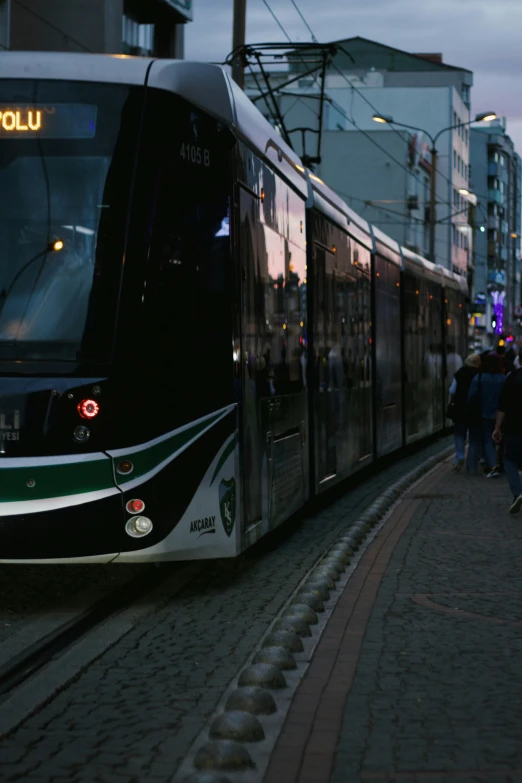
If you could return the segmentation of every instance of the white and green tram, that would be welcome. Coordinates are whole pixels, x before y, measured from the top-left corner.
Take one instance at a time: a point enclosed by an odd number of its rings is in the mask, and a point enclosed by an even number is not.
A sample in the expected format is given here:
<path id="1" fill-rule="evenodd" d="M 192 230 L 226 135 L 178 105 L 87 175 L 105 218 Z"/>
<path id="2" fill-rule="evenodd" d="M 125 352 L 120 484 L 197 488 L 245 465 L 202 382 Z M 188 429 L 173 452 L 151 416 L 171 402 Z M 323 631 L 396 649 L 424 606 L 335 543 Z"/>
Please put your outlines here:
<path id="1" fill-rule="evenodd" d="M 309 171 L 220 66 L 196 63 L 101 55 L 1 53 L 0 62 L 0 562 L 136 562 L 236 556 L 323 491 L 406 444 L 444 428 L 445 354 L 448 343 L 461 353 L 465 351 L 466 289 L 464 281 L 405 250 L 362 220 Z"/>

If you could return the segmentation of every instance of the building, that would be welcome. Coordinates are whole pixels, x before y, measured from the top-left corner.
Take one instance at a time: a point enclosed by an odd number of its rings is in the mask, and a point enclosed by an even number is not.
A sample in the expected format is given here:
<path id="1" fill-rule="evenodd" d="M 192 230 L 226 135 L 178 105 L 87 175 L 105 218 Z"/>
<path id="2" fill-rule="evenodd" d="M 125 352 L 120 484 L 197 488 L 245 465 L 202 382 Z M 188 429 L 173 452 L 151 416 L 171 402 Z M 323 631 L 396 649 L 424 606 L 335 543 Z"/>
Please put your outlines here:
<path id="1" fill-rule="evenodd" d="M 368 221 L 377 226 L 398 242 L 425 256 L 429 248 L 429 235 L 427 222 L 419 217 L 420 204 L 429 198 L 430 159 L 423 156 L 424 151 L 415 136 L 405 129 L 395 133 L 389 133 L 384 129 L 369 130 L 365 135 L 355 130 L 347 130 L 342 133 L 328 130 L 324 132 L 323 146 L 324 151 L 322 163 L 318 168 L 321 178 L 342 197 L 345 202 Z M 421 189 L 422 193 L 420 202 L 416 192 Z"/>
<path id="2" fill-rule="evenodd" d="M 506 130 L 505 117 L 471 130 L 471 186 L 478 199 L 476 215 L 474 265 L 474 300 L 473 324 L 477 339 L 485 338 L 486 343 L 494 344 L 495 335 L 514 330 L 520 334 L 519 319 L 514 312 L 521 302 L 521 276 L 520 269 L 521 247 L 521 160 Z"/>
<path id="3" fill-rule="evenodd" d="M 408 243 L 426 252 L 425 236 L 429 219 L 429 182 L 431 174 L 430 135 L 436 137 L 437 163 L 435 261 L 462 275 L 467 275 L 471 256 L 466 197 L 458 192 L 468 188 L 470 97 L 473 75 L 469 70 L 445 64 L 440 54 L 413 54 L 365 39 L 358 37 L 335 42 L 338 50 L 326 73 L 325 84 L 327 99 L 323 116 L 324 137 L 321 154 L 322 160 L 315 171 L 343 195 L 339 183 L 344 182 L 343 192 L 355 197 L 368 191 L 367 179 L 372 178 L 372 200 L 384 200 L 384 191 L 398 207 L 397 223 L 414 223 L 418 226 Z M 319 128 L 318 101 L 320 82 L 318 76 L 306 75 L 304 65 L 297 55 L 290 59 L 290 71 L 303 72 L 303 77 L 281 92 L 278 101 L 287 129 L 299 129 L 290 133 L 293 145 L 300 155 L 303 151 L 303 139 L 308 151 L 314 149 Z M 392 159 L 387 171 L 355 165 L 344 175 L 338 163 L 340 149 L 344 165 L 349 160 L 351 148 L 360 156 L 363 141 L 355 142 L 357 130 L 368 146 L 364 158 L 371 161 L 372 155 L 380 155 L 372 132 L 378 127 L 372 118 L 376 114 L 391 116 L 397 124 L 379 126 L 384 133 L 402 140 L 403 150 L 400 161 L 408 160 L 410 144 L 414 146 L 416 160 L 412 161 L 407 194 L 404 190 L 404 177 L 397 179 Z M 252 98 L 259 94 L 255 81 L 246 77 L 247 91 Z M 289 72 L 271 75 L 271 82 L 276 86 L 289 78 Z M 375 222 L 393 236 L 392 227 L 382 217 Z M 386 176 L 401 182 L 396 191 L 380 177 Z M 404 124 L 416 138 L 403 134 Z M 415 172 L 422 160 L 421 171 Z"/>
<path id="4" fill-rule="evenodd" d="M 37 51 L 60 51 L 147 55 L 182 59 L 184 55 L 184 25 L 192 19 L 192 0 L 93 0 L 87 3 L 80 0 L 26 0 L 22 3 L 12 0 L 0 0 L 0 45 L 3 49 Z"/>

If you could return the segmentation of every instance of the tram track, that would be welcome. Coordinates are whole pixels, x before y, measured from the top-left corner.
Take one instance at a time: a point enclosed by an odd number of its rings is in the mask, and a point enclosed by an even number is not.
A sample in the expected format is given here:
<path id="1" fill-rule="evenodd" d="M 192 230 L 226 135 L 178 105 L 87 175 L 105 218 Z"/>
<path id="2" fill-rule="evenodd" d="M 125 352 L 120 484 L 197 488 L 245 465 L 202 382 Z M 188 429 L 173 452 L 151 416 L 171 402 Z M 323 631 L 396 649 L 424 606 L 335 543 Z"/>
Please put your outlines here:
<path id="1" fill-rule="evenodd" d="M 33 644 L 24 652 L 19 654 L 8 663 L 0 667 L 0 700 L 22 682 L 27 679 L 56 655 L 135 600 L 142 594 L 145 587 L 152 589 L 167 577 L 159 572 L 162 570 L 153 568 L 117 590 L 112 594 L 103 598 L 71 620 Z"/>
<path id="2" fill-rule="evenodd" d="M 107 595 L 98 599 L 91 605 L 0 664 L 0 736 L 4 736 L 16 728 L 54 694 L 66 687 L 73 678 L 132 630 L 141 619 L 169 600 L 196 579 L 204 566 L 202 562 L 188 562 L 184 563 L 152 565 L 139 575 Z M 61 665 L 67 655 L 71 659 L 62 670 Z M 25 697 L 18 698 L 25 689 Z"/>
<path id="3" fill-rule="evenodd" d="M 284 561 L 284 549 L 300 545 L 311 550 L 302 562 L 304 567 L 308 557 L 315 561 L 317 549 L 316 531 L 313 524 L 303 541 L 303 525 L 307 527 L 306 519 L 326 511 L 336 503 L 322 499 L 315 504 L 320 507 L 306 514 L 297 515 L 235 560 L 213 561 L 210 571 L 208 561 L 190 561 L 142 566 L 140 573 L 104 595 L 98 595 L 89 606 L 87 600 L 79 601 L 78 611 L 71 612 L 71 607 L 52 607 L 46 616 L 37 620 L 39 635 L 27 632 L 22 625 L 20 631 L 0 645 L 0 738 L 9 735 L 60 692 L 65 689 L 99 658 L 145 621 L 152 629 L 151 616 L 165 607 L 184 589 L 195 586 L 194 595 L 188 594 L 188 602 L 208 590 L 208 581 L 221 592 L 241 579 L 247 580 L 277 554 Z M 382 480 L 378 474 L 366 478 L 348 494 L 355 503 L 348 516 L 357 515 L 356 504 L 368 504 L 372 495 L 367 488 L 373 482 L 381 486 Z M 339 521 L 332 520 L 331 536 L 338 525 L 345 527 L 347 521 L 343 514 Z M 224 604 L 210 613 L 213 622 L 218 612 L 222 613 Z M 197 579 L 207 572 L 201 586 Z M 195 612 L 196 625 L 200 614 L 199 607 Z M 321 545 L 326 544 L 321 534 Z M 60 616 L 66 615 L 65 623 Z"/>

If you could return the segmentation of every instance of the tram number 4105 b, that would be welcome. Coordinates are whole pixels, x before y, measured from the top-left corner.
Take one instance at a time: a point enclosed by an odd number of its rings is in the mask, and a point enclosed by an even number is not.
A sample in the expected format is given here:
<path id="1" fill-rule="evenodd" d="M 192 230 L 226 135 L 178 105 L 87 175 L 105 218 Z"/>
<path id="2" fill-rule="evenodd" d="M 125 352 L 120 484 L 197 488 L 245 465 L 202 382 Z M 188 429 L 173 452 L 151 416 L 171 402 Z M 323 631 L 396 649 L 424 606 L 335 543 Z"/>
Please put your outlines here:
<path id="1" fill-rule="evenodd" d="M 198 165 L 210 166 L 210 150 L 196 146 L 189 143 L 183 143 L 180 151 L 180 155 L 184 161 Z"/>

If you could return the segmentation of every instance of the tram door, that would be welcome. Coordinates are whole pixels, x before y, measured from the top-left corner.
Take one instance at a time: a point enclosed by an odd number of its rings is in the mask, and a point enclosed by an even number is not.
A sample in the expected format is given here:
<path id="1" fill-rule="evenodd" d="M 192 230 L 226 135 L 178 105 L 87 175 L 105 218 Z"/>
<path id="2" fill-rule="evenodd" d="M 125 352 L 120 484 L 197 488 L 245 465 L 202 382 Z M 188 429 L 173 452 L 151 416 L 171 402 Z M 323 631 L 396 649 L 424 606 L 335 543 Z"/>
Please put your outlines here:
<path id="1" fill-rule="evenodd" d="M 334 330 L 333 325 L 334 315 L 335 279 L 333 273 L 332 255 L 316 244 L 315 249 L 315 290 L 314 294 L 316 302 L 315 325 L 316 368 L 317 386 L 315 393 L 316 435 L 316 478 L 320 485 L 337 475 L 336 420 L 340 404 L 339 382 L 336 361 L 331 360 L 338 355 L 334 352 L 333 337 Z"/>
<path id="2" fill-rule="evenodd" d="M 258 322 L 260 316 L 264 311 L 264 303 L 257 300 L 265 295 L 260 280 L 258 227 L 259 221 L 259 201 L 240 187 L 239 193 L 241 302 L 242 402 L 242 423 L 243 513 L 243 522 L 245 531 L 261 520 L 263 508 L 262 498 L 266 480 L 262 480 L 265 449 L 261 421 L 260 391 L 259 384 L 263 372 L 261 351 L 258 345 L 258 335 L 264 333 Z"/>

